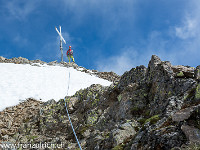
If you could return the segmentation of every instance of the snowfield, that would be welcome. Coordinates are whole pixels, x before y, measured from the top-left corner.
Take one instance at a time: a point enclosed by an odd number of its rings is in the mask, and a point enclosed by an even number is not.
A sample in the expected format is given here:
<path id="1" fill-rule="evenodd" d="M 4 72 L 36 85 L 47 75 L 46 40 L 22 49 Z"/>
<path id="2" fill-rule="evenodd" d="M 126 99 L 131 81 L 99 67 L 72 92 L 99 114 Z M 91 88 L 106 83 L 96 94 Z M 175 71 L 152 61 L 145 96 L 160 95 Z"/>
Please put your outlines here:
<path id="1" fill-rule="evenodd" d="M 109 86 L 112 82 L 81 72 L 76 70 L 72 68 L 68 68 L 59 66 L 53 66 L 41 65 L 40 67 L 36 66 L 32 66 L 28 64 L 20 64 L 4 63 L 0 63 L 0 112 L 7 107 L 16 105 L 21 101 L 19 100 L 24 100 L 28 98 L 32 98 L 43 101 L 47 101 L 51 99 L 58 100 L 63 98 L 67 95 L 68 83 L 69 85 L 68 96 L 75 94 L 75 92 L 81 89 L 88 87 L 93 84 L 100 84 L 104 86 Z M 69 71 L 70 73 L 70 81 L 69 78 Z"/>

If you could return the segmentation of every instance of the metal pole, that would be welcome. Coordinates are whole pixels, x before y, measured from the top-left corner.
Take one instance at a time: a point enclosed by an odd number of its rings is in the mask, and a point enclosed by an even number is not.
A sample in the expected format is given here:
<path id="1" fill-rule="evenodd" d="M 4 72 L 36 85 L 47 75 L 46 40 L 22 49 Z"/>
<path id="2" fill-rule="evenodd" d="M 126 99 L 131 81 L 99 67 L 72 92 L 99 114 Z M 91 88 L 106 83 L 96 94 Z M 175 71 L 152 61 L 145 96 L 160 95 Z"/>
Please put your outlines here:
<path id="1" fill-rule="evenodd" d="M 62 40 L 61 35 L 60 37 L 60 44 L 61 56 L 61 62 L 63 62 L 63 53 Z M 61 26 L 59 26 L 60 28 L 60 35 L 61 33 Z"/>
<path id="2" fill-rule="evenodd" d="M 63 49 L 62 44 L 62 40 L 60 40 L 60 44 L 61 56 L 61 62 L 63 62 Z"/>

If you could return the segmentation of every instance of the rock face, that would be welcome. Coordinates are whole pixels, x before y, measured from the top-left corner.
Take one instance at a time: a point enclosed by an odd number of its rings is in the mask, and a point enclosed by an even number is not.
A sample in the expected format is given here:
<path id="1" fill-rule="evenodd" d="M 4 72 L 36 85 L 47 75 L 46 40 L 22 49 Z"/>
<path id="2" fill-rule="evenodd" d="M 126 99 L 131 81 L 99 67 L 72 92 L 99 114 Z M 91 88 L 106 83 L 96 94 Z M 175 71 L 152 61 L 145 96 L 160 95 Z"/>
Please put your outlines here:
<path id="1" fill-rule="evenodd" d="M 40 106 L 42 103 L 42 102 L 32 99 L 28 99 L 24 102 L 22 102 L 18 105 L 13 107 L 7 108 L 4 111 L 0 112 L 0 141 L 3 140 L 7 140 L 9 139 L 13 141 L 17 141 L 14 139 L 10 137 L 15 136 L 20 137 L 20 134 L 16 134 L 17 131 L 19 131 L 20 126 L 29 122 L 31 118 L 32 119 L 36 119 L 35 116 L 37 116 L 40 110 Z M 7 136 L 8 135 L 10 136 Z"/>
<path id="2" fill-rule="evenodd" d="M 102 76 L 112 76 L 110 80 L 117 81 L 107 88 L 100 85 L 94 85 L 76 92 L 76 94 L 70 97 L 65 97 L 72 122 L 81 145 L 83 149 L 90 150 L 131 150 L 146 150 L 153 149 L 157 150 L 182 149 L 190 149 L 191 147 L 200 148 L 200 96 L 199 67 L 195 68 L 184 66 L 173 66 L 169 61 L 161 61 L 158 56 L 153 55 L 147 67 L 143 66 L 139 66 L 124 73 L 119 80 L 115 77 L 115 73 L 98 73 Z M 8 142 L 30 143 L 48 142 L 56 144 L 63 144 L 62 149 L 78 149 L 78 148 L 66 111 L 64 98 L 57 102 L 51 100 L 38 106 L 39 110 L 35 115 L 30 117 L 28 121 L 22 122 L 22 126 L 16 130 L 14 135 L 10 136 L 3 129 L 1 132 L 0 140 L 4 141 L 6 137 Z M 81 68 L 82 71 L 97 73 L 96 71 L 91 71 Z M 74 64 L 69 64 L 78 69 L 80 68 Z M 57 64 L 54 61 L 52 65 Z M 68 64 L 62 63 L 64 66 Z"/>

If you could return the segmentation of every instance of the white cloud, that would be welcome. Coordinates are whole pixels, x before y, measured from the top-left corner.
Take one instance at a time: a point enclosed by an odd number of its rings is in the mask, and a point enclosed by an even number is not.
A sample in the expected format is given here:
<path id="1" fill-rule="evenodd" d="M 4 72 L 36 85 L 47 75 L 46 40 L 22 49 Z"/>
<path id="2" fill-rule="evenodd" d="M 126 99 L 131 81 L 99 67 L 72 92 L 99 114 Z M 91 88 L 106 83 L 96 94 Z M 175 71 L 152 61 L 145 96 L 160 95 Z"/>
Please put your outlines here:
<path id="1" fill-rule="evenodd" d="M 199 1 L 193 0 L 191 0 L 188 4 L 187 3 L 188 7 L 186 7 L 185 14 L 183 14 L 182 21 L 180 25 L 175 26 L 175 35 L 181 39 L 186 40 L 192 38 L 194 38 L 195 39 L 200 37 L 200 27 L 199 29 L 200 23 L 200 5 Z"/>
<path id="2" fill-rule="evenodd" d="M 124 48 L 119 51 L 121 52 L 117 54 L 119 55 L 112 56 L 108 58 L 102 58 L 97 61 L 96 66 L 97 64 L 97 69 L 101 71 L 112 71 L 120 75 L 121 75 L 126 71 L 130 70 L 131 68 L 135 67 L 140 64 L 144 64 L 143 60 L 144 60 L 143 56 L 139 54 L 140 53 L 133 48 L 134 47 L 130 47 L 128 48 Z"/>
<path id="3" fill-rule="evenodd" d="M 196 37 L 199 31 L 199 24 L 197 19 L 196 18 L 186 17 L 184 20 L 183 24 L 181 25 L 183 26 L 175 27 L 176 36 L 182 39 L 186 39 Z"/>
<path id="4" fill-rule="evenodd" d="M 193 1 L 190 6 L 186 11 L 187 13 L 183 14 L 182 18 L 184 18 L 179 26 L 170 27 L 162 31 L 156 30 L 152 31 L 148 34 L 148 38 L 143 41 L 141 45 L 139 45 L 143 48 L 131 48 L 127 51 L 125 49 L 125 54 L 112 57 L 108 58 L 106 62 L 102 61 L 99 61 L 98 64 L 99 69 L 106 71 L 113 71 L 121 75 L 124 71 L 128 71 L 131 68 L 141 65 L 147 66 L 148 62 L 153 54 L 158 56 L 164 61 L 170 61 L 174 65 L 189 65 L 195 67 L 199 65 L 200 51 L 199 52 L 200 46 L 199 44 L 200 40 L 200 4 Z M 172 27 L 175 32 L 172 32 Z"/>
<path id="5" fill-rule="evenodd" d="M 119 54 L 108 58 L 103 58 L 97 61 L 96 66 L 97 64 L 97 70 L 102 71 L 108 71 L 108 72 L 112 71 L 120 75 L 122 75 L 125 71 L 129 71 L 132 68 L 134 68 L 138 66 L 143 65 L 146 67 L 147 67 L 152 55 L 156 55 L 161 58 L 162 61 L 169 61 L 173 64 L 171 65 L 176 65 L 178 61 L 178 60 L 182 59 L 182 55 L 181 55 L 177 52 L 168 53 L 167 51 L 159 49 L 158 50 L 154 50 L 152 46 L 152 49 L 146 49 L 145 52 L 141 52 L 140 50 L 135 50 L 134 48 L 124 49 L 122 50 L 123 54 Z"/>
<path id="6" fill-rule="evenodd" d="M 125 1 L 115 0 L 108 0 L 110 1 L 104 0 L 99 0 L 101 1 L 95 0 L 90 1 L 70 0 L 71 1 L 62 0 L 63 5 L 61 6 L 64 8 L 60 9 L 64 11 L 63 15 L 66 15 L 71 14 L 71 15 L 68 21 L 73 22 L 71 23 L 75 22 L 73 27 L 77 27 L 79 28 L 83 25 L 85 25 L 87 21 L 94 21 L 94 29 L 96 28 L 96 34 L 98 34 L 98 36 L 103 37 L 105 40 L 111 36 L 116 31 L 120 28 L 121 28 L 121 24 L 122 22 L 126 22 L 127 20 L 130 22 L 134 22 L 134 19 L 135 15 L 133 10 L 135 9 L 134 3 L 135 5 L 136 1 L 124 0 Z M 96 19 L 98 23 L 99 21 L 99 25 L 95 24 Z M 88 18 L 92 18 L 92 20 L 88 20 Z"/>
<path id="7" fill-rule="evenodd" d="M 13 17 L 19 20 L 23 20 L 27 18 L 36 8 L 36 1 L 34 0 L 35 1 L 25 0 L 20 0 L 20 2 L 15 0 L 10 0 L 12 1 L 7 1 L 9 2 L 5 3 L 5 7 L 7 11 L 9 16 L 7 16 L 12 18 Z"/>
<path id="8" fill-rule="evenodd" d="M 176 57 L 177 62 L 185 65 L 189 65 L 194 67 L 198 65 L 199 65 L 200 50 L 199 52 L 200 46 L 199 44 L 200 40 L 200 27 L 199 29 L 200 23 L 200 4 L 199 2 L 195 0 L 191 0 L 187 7 L 185 11 L 187 13 L 183 14 L 183 15 L 181 24 L 179 26 L 175 26 L 174 28 L 175 33 L 175 37 L 178 37 L 178 43 L 177 40 L 175 44 L 175 41 L 172 48 L 173 49 L 173 53 Z"/>
<path id="9" fill-rule="evenodd" d="M 97 69 L 101 71 L 112 71 L 120 75 L 122 75 L 125 71 L 129 71 L 130 69 L 135 67 L 138 66 L 143 65 L 147 67 L 152 55 L 156 55 L 161 58 L 161 60 L 165 61 L 169 61 L 173 64 L 175 64 L 182 59 L 182 56 L 186 54 L 186 50 L 180 51 L 179 52 L 179 47 L 171 47 L 169 46 L 171 41 L 163 38 L 163 34 L 166 34 L 158 31 L 153 31 L 149 33 L 148 38 L 142 43 L 141 48 L 137 47 L 138 48 L 133 47 L 125 47 L 120 50 L 120 54 L 106 58 L 102 58 L 97 61 Z M 171 48 L 173 49 L 171 51 L 170 47 Z M 180 52 L 183 54 L 181 55 Z"/>

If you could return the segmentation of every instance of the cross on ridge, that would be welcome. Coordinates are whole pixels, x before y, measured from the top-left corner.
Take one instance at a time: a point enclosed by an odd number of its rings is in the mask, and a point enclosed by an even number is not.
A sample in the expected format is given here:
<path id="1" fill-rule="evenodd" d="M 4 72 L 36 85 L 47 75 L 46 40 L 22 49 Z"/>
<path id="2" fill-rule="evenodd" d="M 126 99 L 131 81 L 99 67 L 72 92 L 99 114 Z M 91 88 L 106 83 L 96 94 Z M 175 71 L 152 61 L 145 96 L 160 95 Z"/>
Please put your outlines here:
<path id="1" fill-rule="evenodd" d="M 61 62 L 63 62 L 63 53 L 62 40 L 66 45 L 66 42 L 63 37 L 61 33 L 61 26 L 59 26 L 60 32 L 58 30 L 55 26 L 55 28 L 60 37 L 60 43 L 61 57 Z"/>

